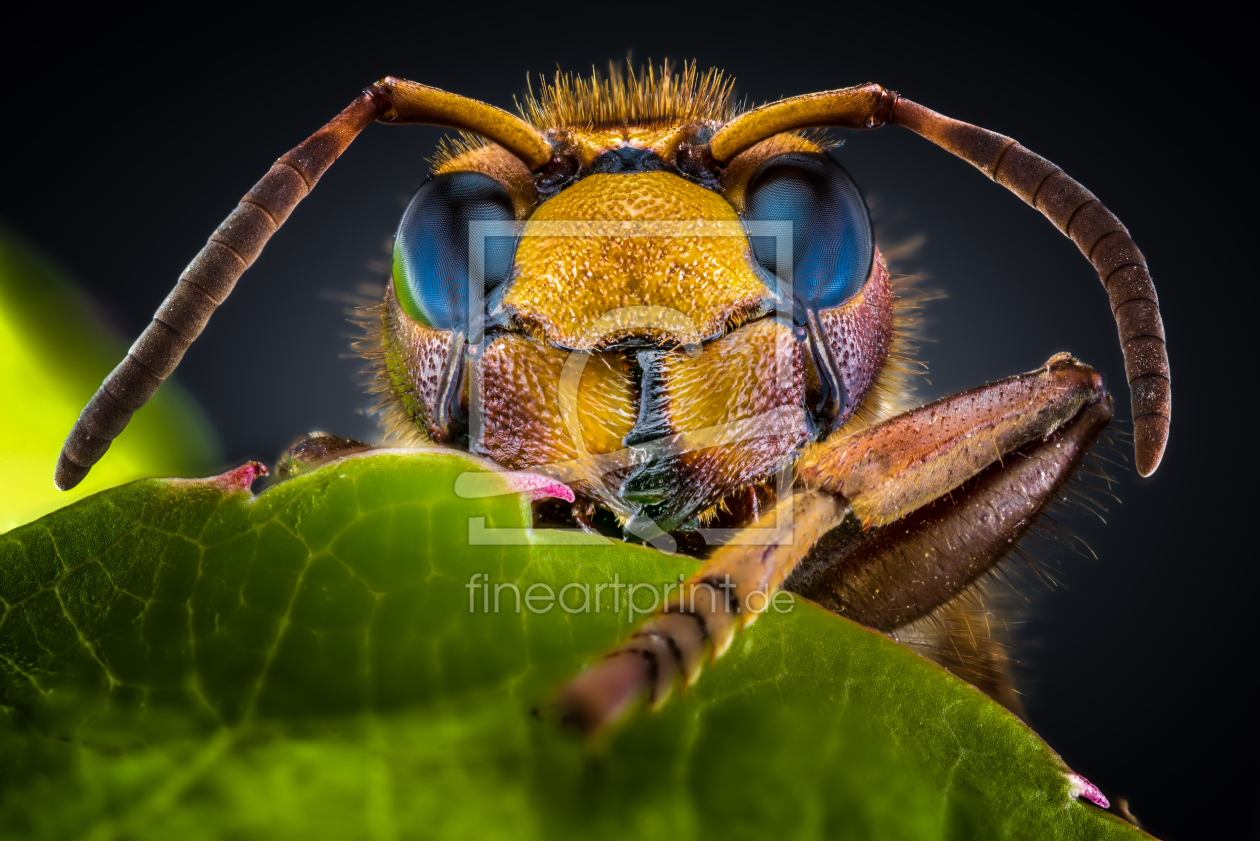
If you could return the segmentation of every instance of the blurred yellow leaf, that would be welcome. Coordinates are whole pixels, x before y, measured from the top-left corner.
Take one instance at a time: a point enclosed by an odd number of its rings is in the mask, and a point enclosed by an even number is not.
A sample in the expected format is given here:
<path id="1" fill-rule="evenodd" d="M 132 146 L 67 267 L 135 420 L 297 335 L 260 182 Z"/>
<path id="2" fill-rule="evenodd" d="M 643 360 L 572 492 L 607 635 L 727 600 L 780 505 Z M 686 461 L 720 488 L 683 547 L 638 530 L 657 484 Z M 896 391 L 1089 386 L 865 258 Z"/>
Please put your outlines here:
<path id="1" fill-rule="evenodd" d="M 57 492 L 51 479 L 60 447 L 78 414 L 109 371 L 124 357 L 128 344 L 99 322 L 86 295 L 77 289 L 56 266 L 22 244 L 10 230 L 0 227 L 0 407 L 0 532 L 31 521 L 90 494 L 140 478 L 156 476 L 194 476 L 212 473 L 220 460 L 217 441 L 209 425 L 184 391 L 170 381 L 163 386 L 150 404 L 140 411 L 102 460 L 79 486 L 68 492 Z"/>

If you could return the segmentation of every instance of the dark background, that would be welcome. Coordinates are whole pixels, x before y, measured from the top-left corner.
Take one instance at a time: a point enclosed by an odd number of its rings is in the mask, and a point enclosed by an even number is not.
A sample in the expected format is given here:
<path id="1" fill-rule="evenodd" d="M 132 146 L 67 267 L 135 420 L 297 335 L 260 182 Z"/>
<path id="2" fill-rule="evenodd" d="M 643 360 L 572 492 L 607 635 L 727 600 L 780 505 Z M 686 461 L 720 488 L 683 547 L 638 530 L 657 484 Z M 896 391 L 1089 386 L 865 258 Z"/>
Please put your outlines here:
<path id="1" fill-rule="evenodd" d="M 1175 21 L 1146 18 L 1111 27 L 1084 6 L 1037 18 L 971 7 L 925 17 L 900 8 L 871 15 L 783 5 L 727 14 L 719 8 L 620 4 L 593 18 L 590 9 L 540 7 L 521 17 L 470 2 L 450 13 L 405 6 L 364 7 L 322 19 L 306 8 L 192 9 L 200 18 L 70 14 L 11 31 L 3 79 L 6 152 L 0 174 L 0 219 L 71 269 L 122 333 L 136 336 L 210 232 L 273 161 L 348 104 L 365 84 L 392 73 L 510 108 L 531 74 L 605 67 L 608 59 L 691 59 L 728 70 L 750 102 L 875 80 L 939 111 L 1014 136 L 1079 179 L 1125 221 L 1148 259 L 1160 294 L 1174 373 L 1176 408 L 1166 459 L 1153 479 L 1119 468 L 1106 523 L 1078 514 L 1064 518 L 1097 555 L 1059 554 L 1057 591 L 1030 584 L 1019 659 L 1030 720 L 1072 767 L 1130 806 L 1154 834 L 1173 839 L 1244 837 L 1257 833 L 1252 613 L 1257 553 L 1251 540 L 1253 437 L 1235 425 L 1252 414 L 1238 314 L 1249 315 L 1256 268 L 1245 256 L 1254 214 L 1243 203 L 1256 184 L 1243 158 L 1243 125 L 1229 122 L 1232 84 L 1249 82 L 1224 60 L 1223 24 L 1201 6 Z M 254 456 L 270 463 L 289 441 L 310 429 L 373 436 L 341 300 L 363 283 L 383 284 L 386 243 L 442 132 L 435 129 L 374 126 L 366 131 L 275 238 L 187 356 L 178 374 L 216 424 L 232 464 Z M 1036 212 L 962 162 L 900 128 L 850 134 L 841 158 L 870 197 L 885 245 L 925 235 L 924 246 L 894 269 L 922 272 L 949 297 L 931 303 L 923 357 L 932 367 L 920 396 L 931 398 L 1036 366 L 1067 349 L 1107 374 L 1123 420 L 1130 410 L 1115 327 L 1097 276 L 1075 247 Z"/>

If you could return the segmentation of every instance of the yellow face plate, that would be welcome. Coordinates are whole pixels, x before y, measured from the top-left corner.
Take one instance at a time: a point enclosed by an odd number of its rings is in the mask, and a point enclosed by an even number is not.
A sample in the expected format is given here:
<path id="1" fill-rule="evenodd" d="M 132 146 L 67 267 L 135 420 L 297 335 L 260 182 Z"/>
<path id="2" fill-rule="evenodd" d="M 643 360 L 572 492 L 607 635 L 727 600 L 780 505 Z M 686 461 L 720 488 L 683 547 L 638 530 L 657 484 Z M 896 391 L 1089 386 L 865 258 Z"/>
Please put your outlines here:
<path id="1" fill-rule="evenodd" d="M 740 223 L 734 208 L 720 195 L 667 172 L 590 175 L 541 205 L 526 224 L 516 255 L 518 271 L 501 305 L 546 341 L 562 348 L 591 349 L 636 335 L 651 335 L 688 344 L 715 337 L 760 309 L 769 292 L 753 269 L 746 237 L 714 235 L 715 229 L 737 231 Z M 643 327 L 643 314 L 634 307 L 651 307 L 678 314 L 674 328 L 650 330 Z M 641 228 L 650 235 L 589 235 L 589 231 L 608 231 L 598 223 L 669 223 Z M 575 229 L 573 235 L 552 235 L 569 229 L 555 224 L 576 221 L 595 226 Z"/>

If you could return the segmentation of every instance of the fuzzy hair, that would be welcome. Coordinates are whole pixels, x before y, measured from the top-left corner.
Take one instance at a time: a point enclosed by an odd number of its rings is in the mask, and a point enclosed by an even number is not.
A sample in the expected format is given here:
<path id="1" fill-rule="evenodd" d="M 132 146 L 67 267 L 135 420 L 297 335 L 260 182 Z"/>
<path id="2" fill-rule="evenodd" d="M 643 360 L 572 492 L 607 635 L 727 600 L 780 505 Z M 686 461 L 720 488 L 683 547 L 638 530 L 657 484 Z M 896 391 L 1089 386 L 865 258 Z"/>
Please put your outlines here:
<path id="1" fill-rule="evenodd" d="M 625 125 L 652 126 L 685 123 L 720 123 L 730 120 L 737 112 L 731 100 L 733 81 L 716 68 L 700 73 L 695 62 L 685 62 L 678 73 L 668 60 L 658 67 L 649 64 L 636 70 L 627 58 L 624 69 L 620 63 L 610 62 L 608 74 L 604 76 L 593 68 L 589 77 L 557 70 L 552 80 L 540 76 L 539 91 L 535 96 L 532 85 L 524 103 L 517 103 L 521 116 L 540 130 L 559 128 L 590 129 L 621 127 Z"/>
<path id="2" fill-rule="evenodd" d="M 418 447 L 432 444 L 426 432 L 406 411 L 394 392 L 386 357 L 383 319 L 385 311 L 385 294 L 390 275 L 390 268 L 386 263 L 375 266 L 385 276 L 383 284 L 361 285 L 356 296 L 346 296 L 348 321 L 358 330 L 351 344 L 354 355 L 364 360 L 368 366 L 359 371 L 364 389 L 374 401 L 364 413 L 376 419 L 381 435 L 378 445 L 397 447 Z"/>

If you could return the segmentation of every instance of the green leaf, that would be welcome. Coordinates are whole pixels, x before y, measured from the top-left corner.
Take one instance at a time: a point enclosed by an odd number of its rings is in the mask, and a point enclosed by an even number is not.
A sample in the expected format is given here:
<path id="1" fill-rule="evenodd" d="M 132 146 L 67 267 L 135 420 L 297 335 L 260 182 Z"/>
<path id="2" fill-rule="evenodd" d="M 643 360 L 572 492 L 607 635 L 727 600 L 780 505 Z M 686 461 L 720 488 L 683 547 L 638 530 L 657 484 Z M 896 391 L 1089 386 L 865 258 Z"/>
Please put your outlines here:
<path id="1" fill-rule="evenodd" d="M 0 531 L 6 531 L 98 491 L 150 475 L 205 475 L 219 460 L 213 432 L 184 392 L 168 380 L 147 407 L 136 413 L 128 429 L 112 445 L 107 456 L 78 487 L 66 493 L 55 490 L 51 477 L 61 445 L 81 410 L 109 371 L 124 357 L 128 345 L 101 325 L 88 300 L 48 261 L 21 245 L 15 236 L 0 225 L 0 405 L 5 406 L 0 418 Z"/>
<path id="2" fill-rule="evenodd" d="M 0 836 L 39 838 L 550 838 L 733 837 L 902 839 L 1147 837 L 1118 819 L 1073 797 L 1062 761 L 1028 728 L 980 693 L 892 641 L 796 598 L 789 613 L 767 612 L 686 694 L 675 694 L 661 710 L 637 712 L 602 745 L 587 745 L 536 711 L 573 675 L 633 629 L 624 591 L 602 590 L 587 612 L 515 610 L 515 597 L 502 588 L 498 613 L 467 586 L 476 572 L 495 586 L 638 583 L 661 587 L 693 571 L 696 562 L 625 544 L 554 545 L 555 532 L 530 532 L 530 502 L 518 495 L 463 500 L 453 492 L 458 475 L 486 465 L 448 451 L 388 451 L 345 459 L 251 495 L 223 480 L 138 482 L 96 495 L 0 538 L 0 702 Z M 581 608 L 580 591 L 569 588 L 566 605 Z"/>

